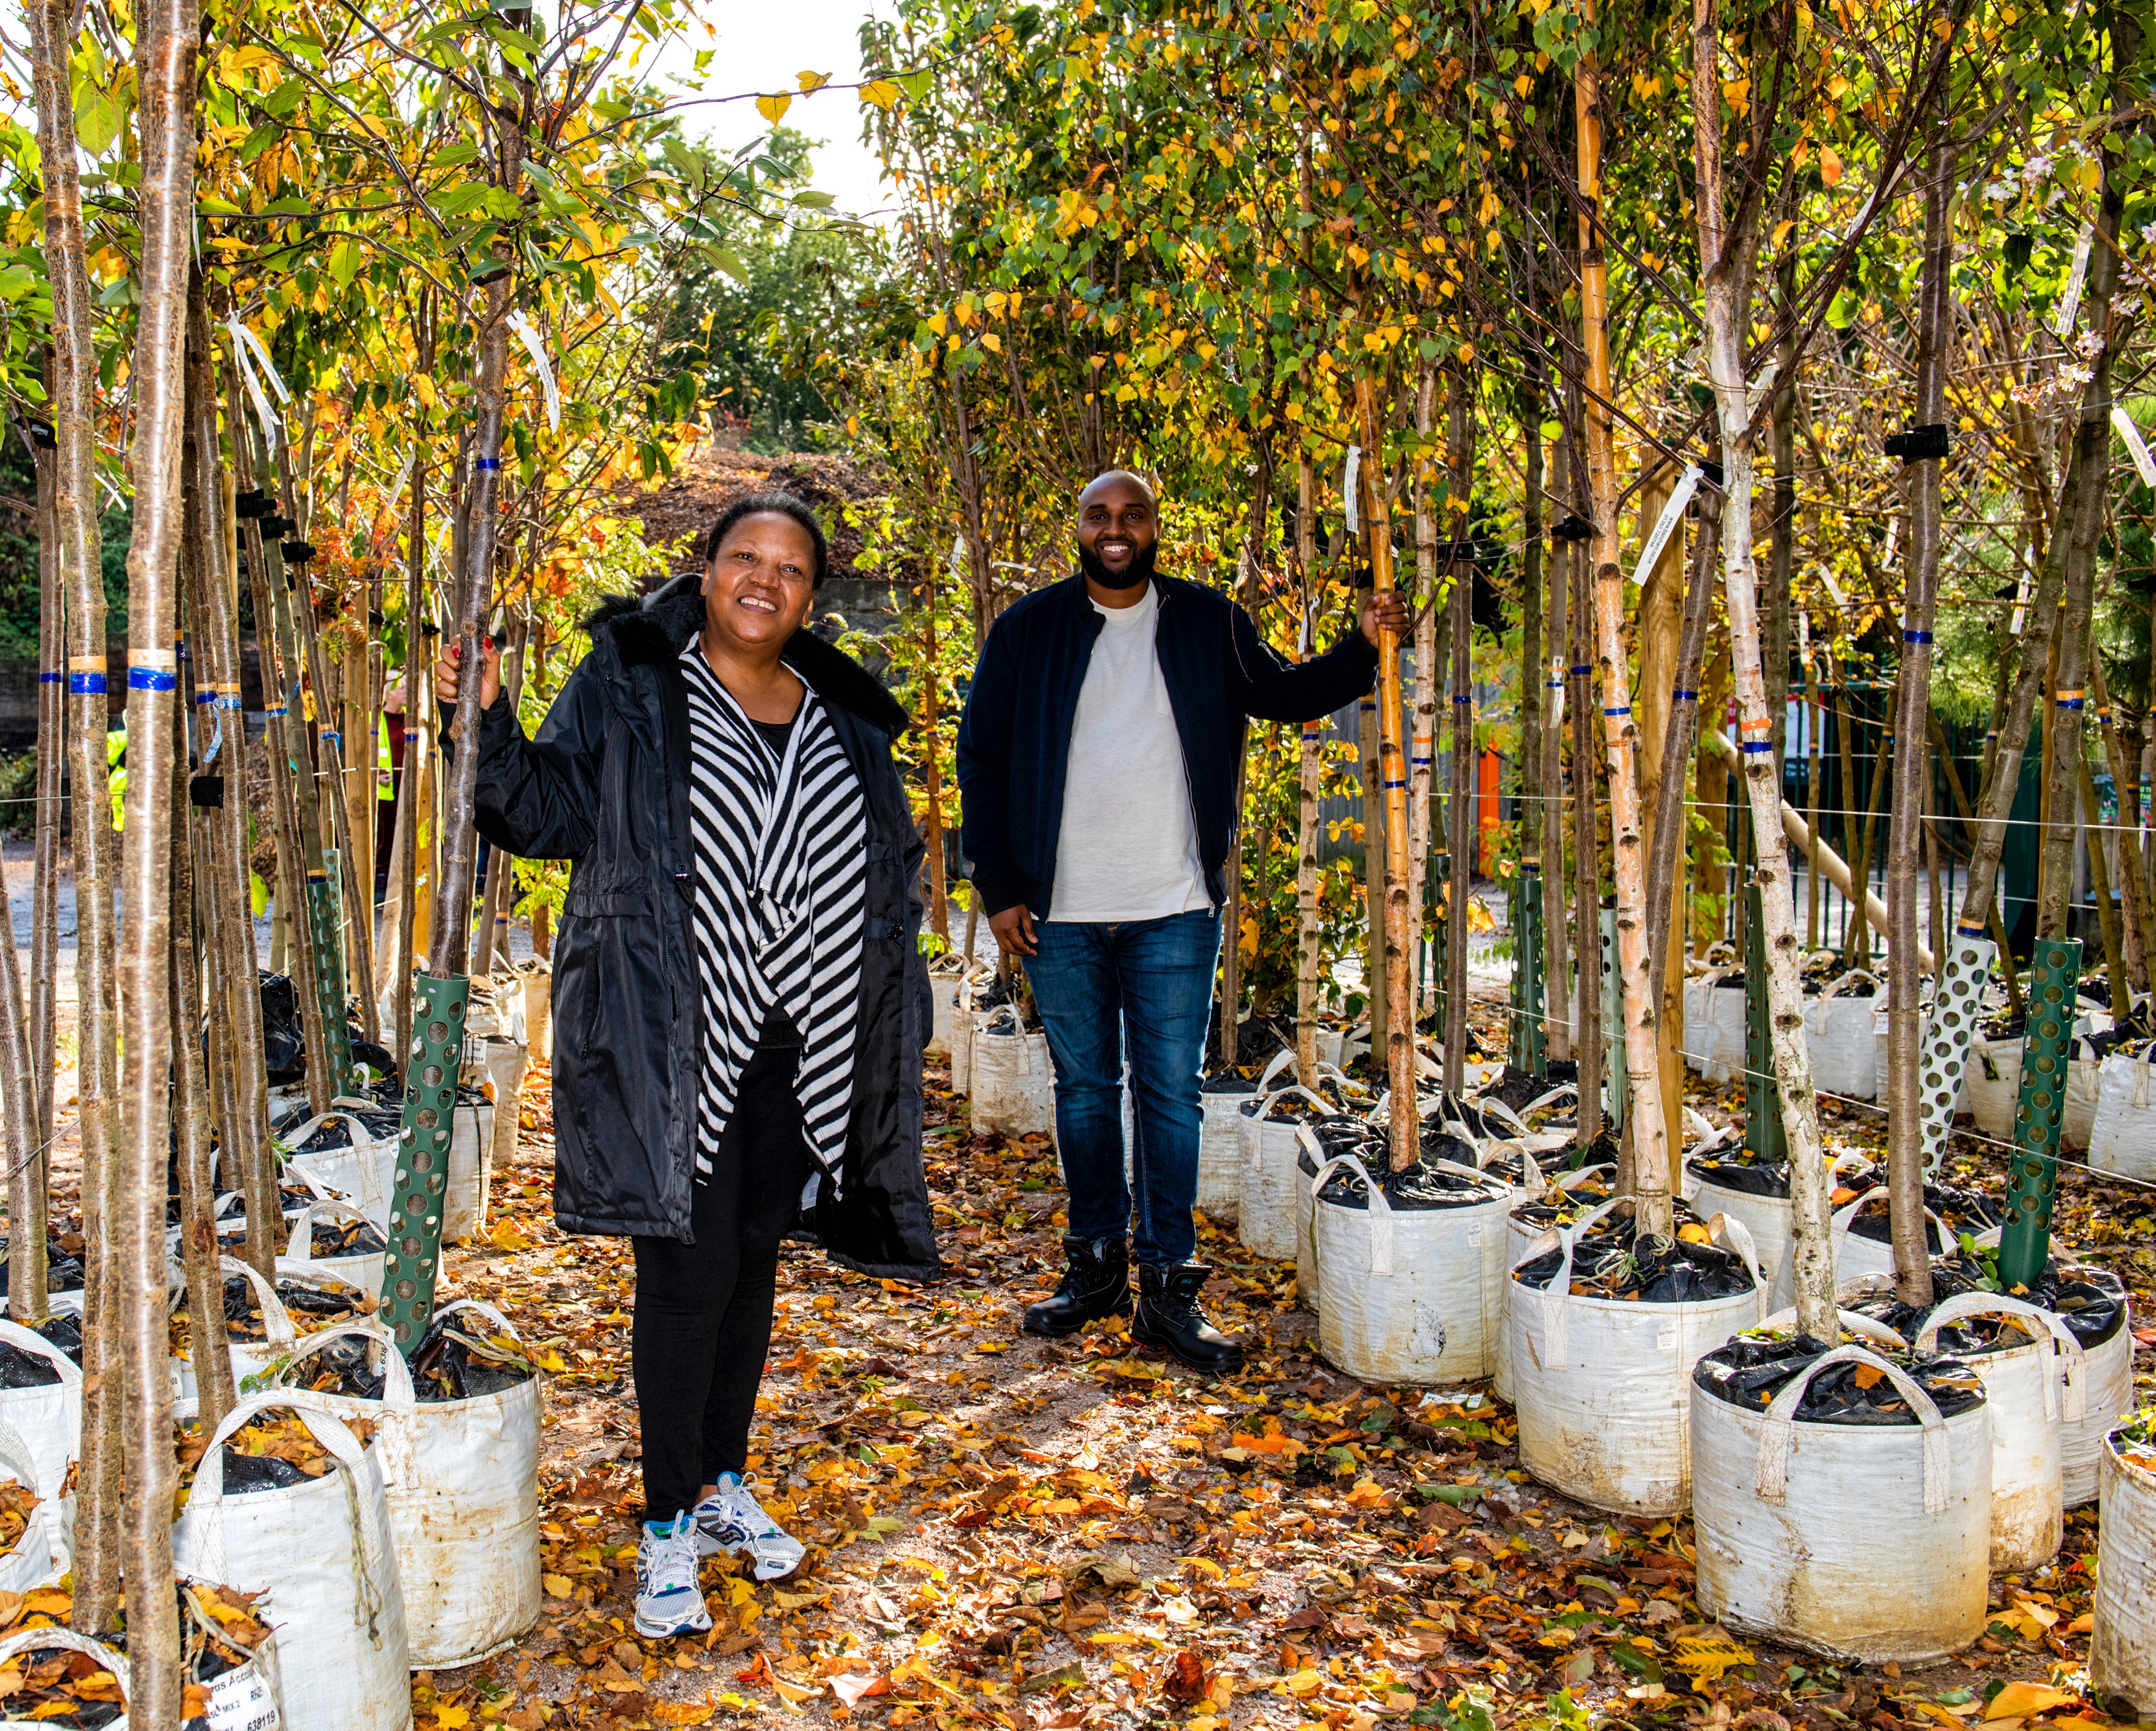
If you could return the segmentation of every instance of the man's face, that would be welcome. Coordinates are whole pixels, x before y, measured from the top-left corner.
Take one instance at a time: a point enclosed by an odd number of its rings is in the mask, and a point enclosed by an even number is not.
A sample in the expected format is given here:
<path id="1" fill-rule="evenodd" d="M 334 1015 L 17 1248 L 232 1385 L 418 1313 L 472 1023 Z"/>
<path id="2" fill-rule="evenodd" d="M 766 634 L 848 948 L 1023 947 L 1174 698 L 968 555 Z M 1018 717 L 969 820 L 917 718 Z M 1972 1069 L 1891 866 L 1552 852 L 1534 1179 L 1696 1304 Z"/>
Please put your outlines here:
<path id="1" fill-rule="evenodd" d="M 1094 481 L 1080 497 L 1077 532 L 1082 563 L 1090 577 L 1109 588 L 1126 588 L 1144 581 L 1151 574 L 1157 546 L 1158 521 L 1153 499 L 1141 481 L 1128 475 L 1110 475 Z"/>

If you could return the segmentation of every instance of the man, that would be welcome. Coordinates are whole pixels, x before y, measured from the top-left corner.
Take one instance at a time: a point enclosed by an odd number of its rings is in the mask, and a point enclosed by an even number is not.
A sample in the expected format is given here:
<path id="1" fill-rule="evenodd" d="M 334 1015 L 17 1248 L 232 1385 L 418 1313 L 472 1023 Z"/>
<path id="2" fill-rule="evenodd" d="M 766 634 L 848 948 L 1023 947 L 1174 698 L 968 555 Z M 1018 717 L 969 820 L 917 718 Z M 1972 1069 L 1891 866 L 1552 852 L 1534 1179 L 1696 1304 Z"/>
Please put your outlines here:
<path id="1" fill-rule="evenodd" d="M 1241 1348 L 1211 1326 L 1197 1302 L 1210 1268 L 1194 1260 L 1201 1080 L 1246 717 L 1299 722 L 1353 702 L 1373 686 L 1378 629 L 1405 630 L 1409 615 L 1398 596 L 1364 606 L 1359 632 L 1316 661 L 1292 667 L 1265 645 L 1248 614 L 1217 591 L 1155 573 L 1158 519 L 1152 492 L 1136 475 L 1112 470 L 1089 484 L 1078 500 L 1078 574 L 1019 599 L 998 618 L 982 652 L 957 740 L 965 848 L 1000 948 L 1024 962 L 1055 1066 L 1058 1141 L 1069 1196 L 1065 1270 L 1054 1296 L 1027 1310 L 1026 1332 L 1057 1337 L 1109 1315 L 1128 1314 L 1132 1190 L 1126 1180 L 1120 1107 L 1126 1055 L 1136 1097 L 1137 1339 L 1205 1373 L 1235 1369 Z"/>

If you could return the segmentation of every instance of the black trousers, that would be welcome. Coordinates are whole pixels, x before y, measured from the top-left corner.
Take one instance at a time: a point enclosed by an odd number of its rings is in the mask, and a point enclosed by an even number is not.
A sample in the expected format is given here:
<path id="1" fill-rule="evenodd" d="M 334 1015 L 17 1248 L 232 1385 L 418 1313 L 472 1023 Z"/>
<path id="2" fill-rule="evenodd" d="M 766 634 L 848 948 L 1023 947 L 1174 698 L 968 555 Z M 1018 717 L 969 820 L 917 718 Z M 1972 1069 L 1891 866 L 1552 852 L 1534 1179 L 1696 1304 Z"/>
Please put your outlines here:
<path id="1" fill-rule="evenodd" d="M 811 1169 L 793 1080 L 800 1054 L 796 1047 L 760 1047 L 743 1072 L 736 1109 L 724 1132 L 712 1173 L 696 1184 L 692 1201 L 693 1242 L 635 1236 L 636 1289 L 632 1337 L 632 1369 L 639 1410 L 647 1518 L 661 1522 L 695 1506 L 702 1487 L 726 1472 L 743 1472 L 754 1406 L 770 1339 L 779 1246 Z"/>

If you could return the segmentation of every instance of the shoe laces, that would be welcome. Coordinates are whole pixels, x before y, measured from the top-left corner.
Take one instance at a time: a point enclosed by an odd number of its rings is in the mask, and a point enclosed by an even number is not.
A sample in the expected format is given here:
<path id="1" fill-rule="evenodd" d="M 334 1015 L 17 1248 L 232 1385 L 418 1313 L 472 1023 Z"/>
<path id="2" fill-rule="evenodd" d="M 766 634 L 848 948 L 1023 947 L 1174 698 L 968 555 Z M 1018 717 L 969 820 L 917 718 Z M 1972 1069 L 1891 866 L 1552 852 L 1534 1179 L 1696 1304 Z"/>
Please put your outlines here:
<path id="1" fill-rule="evenodd" d="M 714 1506 L 752 1538 L 787 1535 L 761 1507 L 752 1490 L 737 1474 L 722 1475 L 712 1496 L 706 1499 L 706 1506 Z"/>
<path id="2" fill-rule="evenodd" d="M 676 1592 L 695 1592 L 698 1584 L 698 1561 L 692 1517 L 687 1513 L 680 1513 L 670 1526 L 646 1527 L 639 1553 L 639 1572 L 643 1578 L 642 1594 L 654 1598 Z"/>

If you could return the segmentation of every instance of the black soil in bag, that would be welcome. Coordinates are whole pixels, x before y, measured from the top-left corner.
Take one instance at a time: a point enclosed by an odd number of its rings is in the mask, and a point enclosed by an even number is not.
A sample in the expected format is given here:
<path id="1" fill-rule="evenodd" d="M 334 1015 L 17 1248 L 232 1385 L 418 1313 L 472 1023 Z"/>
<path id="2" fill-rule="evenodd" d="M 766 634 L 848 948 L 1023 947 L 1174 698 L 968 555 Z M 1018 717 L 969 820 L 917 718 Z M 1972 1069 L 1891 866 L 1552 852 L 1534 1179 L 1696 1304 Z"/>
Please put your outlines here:
<path id="1" fill-rule="evenodd" d="M 1925 1206 L 1943 1223 L 1950 1234 L 1979 1234 L 2000 1225 L 2004 1219 L 2003 1204 L 1978 1190 L 1953 1186 L 1927 1184 L 1924 1192 Z M 1888 1209 L 1875 1202 L 1851 1220 L 1851 1235 L 1879 1243 L 1891 1243 L 1891 1216 Z M 1930 1229 L 1932 1237 L 1936 1240 L 1937 1229 Z M 1862 1193 L 1868 1194 L 1872 1185 L 1866 1185 Z M 1948 1248 L 1934 1244 L 1937 1250 Z"/>
<path id="2" fill-rule="evenodd" d="M 1630 1215 L 1608 1215 L 1575 1243 L 1571 1277 L 1572 1294 L 1591 1298 L 1664 1303 L 1702 1302 L 1753 1292 L 1755 1282 L 1741 1255 L 1705 1240 L 1705 1228 L 1680 1200 L 1675 1211 L 1679 1235 L 1661 1240 L 1640 1238 Z M 1522 1285 L 1546 1291 L 1561 1267 L 1562 1250 L 1558 1246 L 1519 1266 L 1512 1276 Z"/>
<path id="3" fill-rule="evenodd" d="M 1209 1095 L 1252 1095 L 1257 1092 L 1256 1084 L 1231 1068 L 1217 1075 L 1207 1076 L 1201 1082 L 1200 1093 Z"/>
<path id="4" fill-rule="evenodd" d="M 296 985 L 289 976 L 263 972 L 259 975 L 259 993 L 263 1025 L 264 1060 L 268 1081 L 275 1086 L 304 1081 L 305 1071 L 305 1049 Z"/>
<path id="5" fill-rule="evenodd" d="M 1512 1217 L 1537 1232 L 1558 1225 L 1568 1225 L 1614 1194 L 1614 1163 L 1604 1162 L 1595 1174 L 1568 1189 L 1561 1189 L 1553 1183 L 1547 1184 L 1543 1195 L 1524 1203 L 1512 1210 Z"/>
<path id="6" fill-rule="evenodd" d="M 328 1121 L 317 1127 L 304 1142 L 293 1145 L 288 1152 L 294 1154 L 331 1153 L 349 1148 L 353 1145 L 352 1121 L 357 1120 L 367 1138 L 377 1141 L 395 1136 L 401 1128 L 400 1115 L 386 1112 L 378 1112 L 336 1107 Z M 288 1128 L 306 1121 L 305 1115 L 290 1119 Z"/>
<path id="7" fill-rule="evenodd" d="M 1703 1356 L 1694 1367 L 1693 1381 L 1701 1389 L 1733 1405 L 1763 1410 L 1791 1380 L 1830 1349 L 1806 1336 L 1793 1335 L 1774 1338 L 1738 1338 Z M 1872 1366 L 1845 1362 L 1830 1368 L 1812 1380 L 1794 1414 L 1799 1422 L 1839 1425 L 1916 1425 L 1922 1421 L 1891 1380 Z M 1975 1371 L 1952 1357 L 1917 1355 L 1866 1344 L 1866 1350 L 1906 1371 L 1947 1417 L 1969 1410 L 1984 1399 Z"/>
<path id="8" fill-rule="evenodd" d="M 1533 1101 L 1558 1088 L 1577 1083 L 1577 1063 L 1568 1061 L 1548 1063 L 1548 1075 L 1538 1076 L 1507 1064 L 1497 1081 L 1482 1089 L 1478 1097 L 1496 1100 L 1517 1113 Z"/>
<path id="9" fill-rule="evenodd" d="M 1394 1210 L 1428 1210 L 1475 1206 L 1503 1199 L 1510 1192 L 1503 1181 L 1476 1174 L 1441 1170 L 1419 1163 L 1398 1174 L 1389 1170 L 1387 1142 L 1383 1133 L 1363 1125 L 1364 1139 L 1357 1147 L 1324 1138 L 1328 1157 L 1353 1152 L 1383 1190 L 1387 1202 Z M 1368 1208 L 1368 1189 L 1362 1177 L 1348 1169 L 1335 1169 L 1318 1194 L 1320 1202 L 1356 1210 Z"/>
<path id="10" fill-rule="evenodd" d="M 2126 1295 L 2119 1277 L 2109 1271 L 2082 1265 L 2067 1265 L 2053 1256 L 2032 1288 L 2010 1295 L 2057 1313 L 2084 1350 L 2102 1344 L 2116 1335 L 2127 1314 Z M 1958 1251 L 1931 1261 L 1935 1300 L 1940 1302 L 1969 1292 L 1999 1292 L 1995 1266 L 1984 1256 Z M 1974 1353 L 2026 1343 L 2030 1336 L 2017 1326 L 2001 1331 L 2002 1318 L 1986 1316 L 1948 1325 L 1940 1331 L 1938 1350 L 1948 1353 Z M 1883 1323 L 1912 1342 L 1930 1312 L 1900 1303 L 1889 1293 L 1849 1307 Z"/>
<path id="11" fill-rule="evenodd" d="M 469 1312 L 434 1318 L 408 1364 L 419 1404 L 438 1404 L 484 1396 L 518 1385 L 534 1374 L 529 1366 L 455 1325 L 479 1321 Z M 347 1336 L 330 1342 L 309 1354 L 302 1367 L 307 1389 L 373 1400 L 382 1398 L 382 1352 L 394 1349 L 378 1338 Z"/>
<path id="12" fill-rule="evenodd" d="M 0 1342 L 0 1389 L 14 1389 L 55 1385 L 60 1379 L 59 1372 L 47 1359 L 8 1342 Z"/>
<path id="13" fill-rule="evenodd" d="M 388 1247 L 386 1237 L 369 1220 L 362 1220 L 316 1218 L 311 1224 L 310 1234 L 311 1256 L 317 1260 L 355 1256 L 385 1252 Z"/>
<path id="14" fill-rule="evenodd" d="M 1301 1094 L 1293 1094 L 1278 1101 L 1266 1114 L 1266 1122 L 1291 1123 L 1324 1120 L 1342 1116 L 1333 1104 L 1319 1105 Z M 1271 1097 L 1253 1096 L 1239 1108 L 1244 1117 L 1256 1118 Z"/>
<path id="15" fill-rule="evenodd" d="M 68 1314 L 54 1314 L 33 1331 L 63 1352 L 80 1367 L 83 1357 L 83 1342 L 80 1318 Z"/>
<path id="16" fill-rule="evenodd" d="M 1238 1025 L 1236 1062 L 1238 1066 L 1262 1066 L 1283 1050 L 1291 1050 L 1295 1043 L 1292 1023 L 1285 1025 L 1273 1019 L 1253 1014 L 1244 1018 Z M 1221 1063 L 1220 1024 L 1216 1017 L 1209 1025 L 1202 1067 L 1209 1071 L 1219 1068 Z"/>
<path id="17" fill-rule="evenodd" d="M 84 1284 L 84 1268 L 80 1258 L 63 1249 L 58 1234 L 51 1234 L 46 1240 L 47 1285 L 49 1292 L 80 1291 Z M 7 1261 L 0 1261 L 0 1297 L 8 1292 L 8 1282 L 12 1255 L 8 1255 Z M 7 1239 L 0 1237 L 0 1255 L 12 1251 L 12 1247 Z"/>

